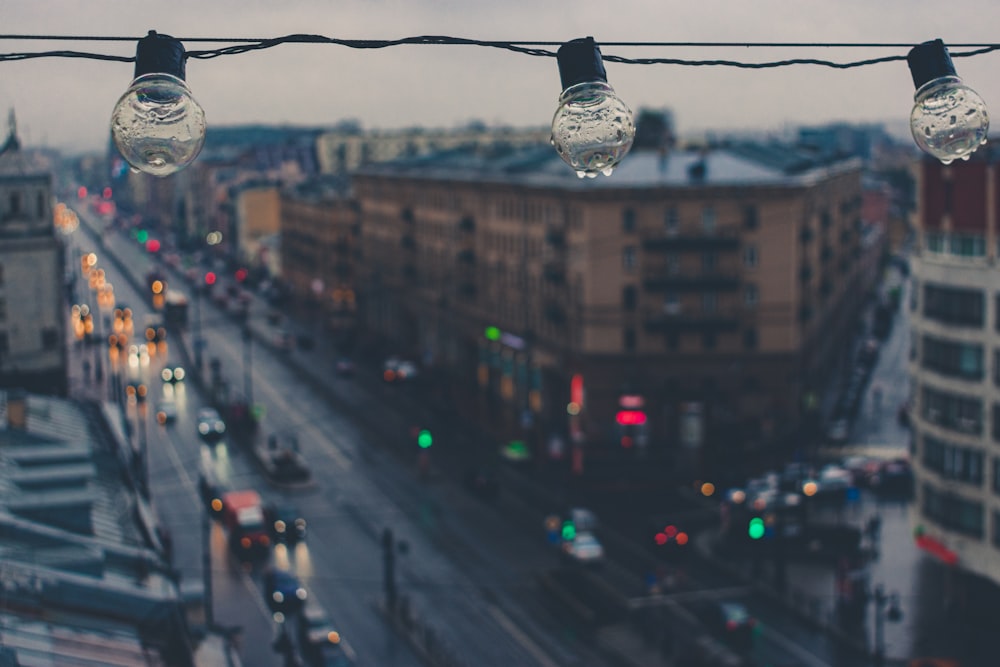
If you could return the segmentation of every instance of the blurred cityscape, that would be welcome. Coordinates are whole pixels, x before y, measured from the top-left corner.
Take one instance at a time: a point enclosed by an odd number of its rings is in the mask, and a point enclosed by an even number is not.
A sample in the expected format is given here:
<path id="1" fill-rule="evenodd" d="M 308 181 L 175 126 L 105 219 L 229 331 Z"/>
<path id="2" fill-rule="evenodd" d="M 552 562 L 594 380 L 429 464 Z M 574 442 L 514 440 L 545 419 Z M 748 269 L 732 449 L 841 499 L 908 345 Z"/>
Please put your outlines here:
<path id="1" fill-rule="evenodd" d="M 963 162 L 943 166 L 874 124 L 801 127 L 784 136 L 679 136 L 669 110 L 640 110 L 635 147 L 610 178 L 579 180 L 549 145 L 549 128 L 469 127 L 378 131 L 350 122 L 327 128 L 211 127 L 198 161 L 173 177 L 157 178 L 130 169 L 110 144 L 107 154 L 68 156 L 20 145 L 13 113 L 0 155 L 0 548 L 0 665 L 501 665 L 993 667 L 991 636 L 1000 570 L 1000 298 L 991 275 L 1000 250 L 1000 174 L 990 145 Z"/>

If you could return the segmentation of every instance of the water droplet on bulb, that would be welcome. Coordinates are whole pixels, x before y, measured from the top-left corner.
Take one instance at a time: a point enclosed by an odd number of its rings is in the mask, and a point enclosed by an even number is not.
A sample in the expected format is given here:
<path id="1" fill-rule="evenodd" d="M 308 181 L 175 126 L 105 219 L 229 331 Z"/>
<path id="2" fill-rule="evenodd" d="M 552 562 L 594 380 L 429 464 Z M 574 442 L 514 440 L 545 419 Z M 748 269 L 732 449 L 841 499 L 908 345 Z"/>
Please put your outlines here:
<path id="1" fill-rule="evenodd" d="M 597 177 L 598 174 L 595 172 L 586 172 L 585 174 L 587 178 L 593 179 Z"/>
<path id="2" fill-rule="evenodd" d="M 133 166 L 134 167 L 130 167 L 130 172 L 136 174 L 137 174 L 141 173 L 139 169 Z"/>
<path id="3" fill-rule="evenodd" d="M 968 161 L 970 159 L 970 155 L 967 154 L 962 156 L 961 157 L 960 159 L 964 161 Z"/>
<path id="4" fill-rule="evenodd" d="M 582 179 L 586 176 L 586 172 L 577 169 L 576 174 L 578 178 Z"/>
<path id="5" fill-rule="evenodd" d="M 980 145 L 985 145 L 987 144 L 987 140 L 985 137 L 980 143 Z"/>
<path id="6" fill-rule="evenodd" d="M 606 176 L 611 176 L 614 170 L 614 168 L 609 166 L 604 169 L 603 169 L 601 173 Z"/>
<path id="7" fill-rule="evenodd" d="M 943 165 L 949 165 L 954 161 L 951 159 L 941 158 L 940 160 Z"/>

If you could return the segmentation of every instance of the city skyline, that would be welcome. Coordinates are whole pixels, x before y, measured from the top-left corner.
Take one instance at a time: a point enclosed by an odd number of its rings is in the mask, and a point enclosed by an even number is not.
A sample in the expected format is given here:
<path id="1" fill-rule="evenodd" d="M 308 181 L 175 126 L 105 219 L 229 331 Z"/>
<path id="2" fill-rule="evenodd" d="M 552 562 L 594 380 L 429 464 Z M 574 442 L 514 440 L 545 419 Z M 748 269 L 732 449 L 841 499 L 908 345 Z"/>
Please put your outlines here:
<path id="1" fill-rule="evenodd" d="M 269 38 L 298 32 L 348 39 L 387 39 L 429 34 L 490 40 L 565 41 L 590 34 L 602 42 L 828 42 L 913 44 L 940 37 L 948 44 L 991 42 L 990 21 L 971 21 L 970 17 L 988 17 L 991 7 L 984 0 L 970 0 L 942 13 L 939 3 L 891 1 L 876 6 L 769 1 L 741 7 L 718 1 L 679 7 L 653 6 L 634 0 L 610 6 L 593 2 L 578 3 L 570 16 L 563 7 L 530 5 L 520 0 L 497 5 L 464 4 L 438 0 L 415 3 L 389 1 L 328 4 L 311 1 L 279 6 L 264 2 L 171 3 L 169 13 L 145 4 L 13 3 L 0 10 L 8 35 L 140 36 L 152 29 L 182 38 L 209 37 Z M 209 127 L 259 123 L 326 126 L 353 119 L 368 129 L 459 126 L 474 120 L 492 125 L 547 126 L 554 114 L 560 87 L 555 60 L 473 46 L 410 46 L 373 50 L 317 45 L 284 45 L 263 51 L 188 62 L 187 78 L 193 94 L 205 109 Z M 884 122 L 897 134 L 907 121 L 914 90 L 906 64 L 895 62 L 845 70 L 799 65 L 766 70 L 664 65 L 629 65 L 607 62 L 609 81 L 634 112 L 641 108 L 670 108 L 681 136 L 702 132 L 752 130 L 778 132 L 789 126 L 833 122 Z M 72 151 L 97 150 L 107 145 L 110 111 L 132 77 L 132 64 L 84 59 L 44 58 L 0 64 L 0 108 L 14 108 L 25 144 Z M 768 61 L 790 58 L 818 58 L 842 62 L 906 53 L 907 48 L 663 48 L 603 47 L 605 56 Z M 3 53 L 66 50 L 134 56 L 135 42 L 7 40 Z M 954 58 L 958 74 L 992 106 L 1000 106 L 1000 84 L 990 73 L 1000 55 L 987 54 L 972 58 Z M 220 44 L 188 43 L 187 49 L 214 48 Z"/>

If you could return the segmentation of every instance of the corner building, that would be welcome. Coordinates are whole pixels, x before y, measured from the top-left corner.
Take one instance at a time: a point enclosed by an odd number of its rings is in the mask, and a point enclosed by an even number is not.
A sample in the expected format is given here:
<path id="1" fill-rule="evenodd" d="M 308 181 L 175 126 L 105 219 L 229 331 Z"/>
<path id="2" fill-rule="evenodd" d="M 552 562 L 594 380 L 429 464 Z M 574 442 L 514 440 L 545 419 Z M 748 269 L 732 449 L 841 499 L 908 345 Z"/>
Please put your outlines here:
<path id="1" fill-rule="evenodd" d="M 920 243 L 912 262 L 913 280 L 910 303 L 912 324 L 910 360 L 912 394 L 910 411 L 913 435 L 915 482 L 914 527 L 918 544 L 949 565 L 951 573 L 976 575 L 1000 584 L 1000 290 L 996 265 L 1000 254 L 998 224 L 1000 217 L 1000 167 L 997 154 L 987 147 L 975 152 L 970 160 L 946 166 L 928 158 L 917 165 L 919 201 L 917 219 Z"/>
<path id="2" fill-rule="evenodd" d="M 360 324 L 387 349 L 420 360 L 439 398 L 504 438 L 524 440 L 540 457 L 582 452 L 585 466 L 619 458 L 648 461 L 642 468 L 688 477 L 729 474 L 763 454 L 801 445 L 803 417 L 816 406 L 816 392 L 844 350 L 843 343 L 873 282 L 878 245 L 861 225 L 861 164 L 854 159 L 821 163 L 789 146 L 742 144 L 690 152 L 633 152 L 609 178 L 580 180 L 549 148 L 460 150 L 364 167 L 353 178 L 361 211 L 362 277 L 358 282 Z"/>

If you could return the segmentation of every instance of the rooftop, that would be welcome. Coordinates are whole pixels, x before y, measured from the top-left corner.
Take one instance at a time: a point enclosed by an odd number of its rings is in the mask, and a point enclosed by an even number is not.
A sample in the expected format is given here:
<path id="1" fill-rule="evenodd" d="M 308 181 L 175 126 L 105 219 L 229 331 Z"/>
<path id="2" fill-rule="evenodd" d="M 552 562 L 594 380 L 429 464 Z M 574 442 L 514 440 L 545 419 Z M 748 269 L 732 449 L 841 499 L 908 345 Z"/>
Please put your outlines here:
<path id="1" fill-rule="evenodd" d="M 793 187 L 807 186 L 834 174 L 860 168 L 861 160 L 851 157 L 822 157 L 809 150 L 785 144 L 742 142 L 700 150 L 656 151 L 632 151 L 608 178 L 580 179 L 549 146 L 520 148 L 503 145 L 483 147 L 467 147 L 369 165 L 360 169 L 358 175 L 387 175 L 417 178 L 503 183 L 582 190 L 603 190 L 660 187 L 668 188 L 756 186 Z"/>

